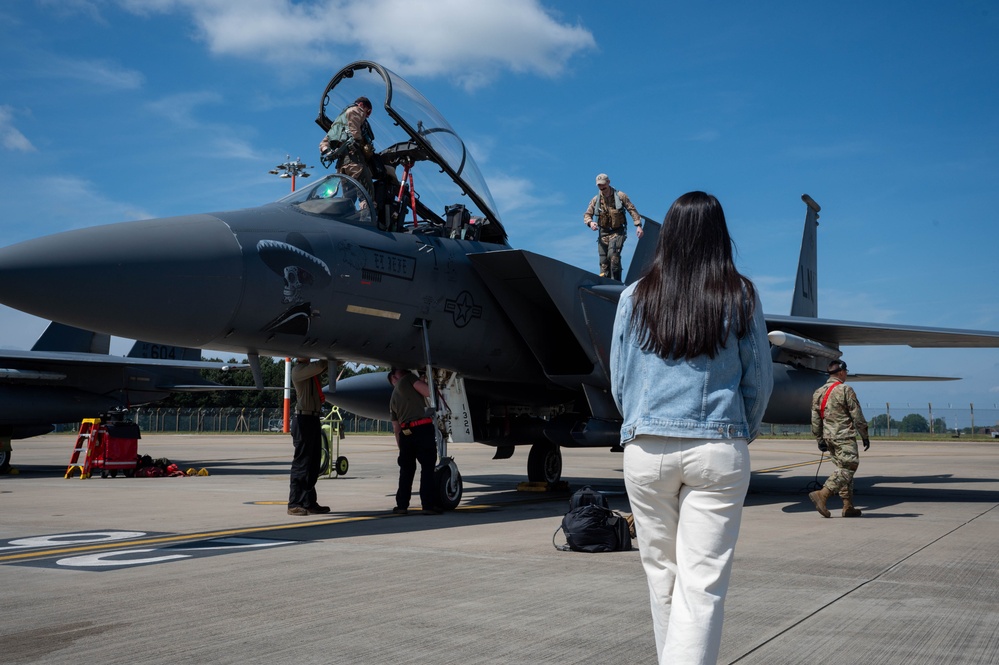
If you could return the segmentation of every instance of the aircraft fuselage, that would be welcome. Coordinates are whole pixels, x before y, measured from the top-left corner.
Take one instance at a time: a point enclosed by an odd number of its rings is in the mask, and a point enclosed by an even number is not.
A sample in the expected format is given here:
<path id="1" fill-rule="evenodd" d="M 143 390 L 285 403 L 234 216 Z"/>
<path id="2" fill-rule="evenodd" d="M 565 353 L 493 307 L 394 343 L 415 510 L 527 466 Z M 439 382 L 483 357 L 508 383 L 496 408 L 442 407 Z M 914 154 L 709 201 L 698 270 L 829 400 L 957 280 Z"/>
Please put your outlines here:
<path id="1" fill-rule="evenodd" d="M 93 227 L 26 242 L 0 251 L 8 284 L 19 285 L 3 294 L 7 303 L 45 317 L 116 335 L 179 345 L 276 356 L 308 355 L 350 361 L 417 367 L 424 363 L 422 320 L 427 323 L 435 366 L 460 369 L 466 377 L 488 380 L 523 380 L 541 376 L 522 340 L 465 255 L 506 247 L 415 233 L 391 233 L 302 212 L 277 203 L 263 208 Z"/>

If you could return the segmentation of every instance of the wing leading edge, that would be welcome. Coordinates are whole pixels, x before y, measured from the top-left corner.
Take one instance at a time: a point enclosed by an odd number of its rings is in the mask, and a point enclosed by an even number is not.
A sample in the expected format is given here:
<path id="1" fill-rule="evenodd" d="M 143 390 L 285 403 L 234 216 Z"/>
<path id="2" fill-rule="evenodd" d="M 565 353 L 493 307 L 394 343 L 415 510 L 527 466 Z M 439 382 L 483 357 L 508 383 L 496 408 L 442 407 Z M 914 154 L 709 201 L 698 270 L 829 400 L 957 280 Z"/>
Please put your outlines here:
<path id="1" fill-rule="evenodd" d="M 777 330 L 794 333 L 826 344 L 838 346 L 903 345 L 915 348 L 999 348 L 999 332 L 958 329 L 857 322 L 794 316 L 765 315 L 768 332 Z"/>

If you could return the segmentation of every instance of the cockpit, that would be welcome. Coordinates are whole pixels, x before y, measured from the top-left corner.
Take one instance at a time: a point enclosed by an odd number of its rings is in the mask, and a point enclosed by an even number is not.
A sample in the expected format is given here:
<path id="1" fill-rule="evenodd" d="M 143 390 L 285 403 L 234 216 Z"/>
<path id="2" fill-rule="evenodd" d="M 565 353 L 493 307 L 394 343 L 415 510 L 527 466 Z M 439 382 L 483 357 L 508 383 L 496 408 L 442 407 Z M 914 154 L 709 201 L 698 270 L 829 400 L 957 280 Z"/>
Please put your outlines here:
<path id="1" fill-rule="evenodd" d="M 395 181 L 399 188 L 398 193 L 390 198 L 378 196 L 373 200 L 359 182 L 343 174 L 330 174 L 284 198 L 280 202 L 292 204 L 304 212 L 322 216 L 349 224 L 375 226 L 380 230 L 467 240 L 488 240 L 489 234 L 484 239 L 482 231 L 491 223 L 486 217 L 472 215 L 464 205 L 459 203 L 446 206 L 441 215 L 423 205 L 407 185 Z M 376 194 L 381 194 L 382 188 L 376 176 L 375 184 Z"/>
<path id="2" fill-rule="evenodd" d="M 282 199 L 281 202 L 295 205 L 304 212 L 325 216 L 348 223 L 357 224 L 368 224 L 377 223 L 377 219 L 373 221 L 370 212 L 373 208 L 370 198 L 361 185 L 347 176 L 340 174 L 330 174 Z"/>
<path id="3" fill-rule="evenodd" d="M 281 200 L 294 205 L 303 212 L 357 225 L 370 225 L 383 231 L 430 235 L 507 245 L 507 238 L 491 194 L 464 143 L 447 122 L 419 92 L 394 73 L 372 62 L 358 62 L 347 66 L 332 78 L 323 94 L 316 123 L 328 133 L 337 118 L 362 97 L 371 99 L 372 109 L 365 130 L 374 138 L 369 142 L 375 149 L 365 158 L 372 178 L 370 183 L 362 184 L 366 177 L 348 175 L 338 162 L 322 160 L 334 172 Z"/>

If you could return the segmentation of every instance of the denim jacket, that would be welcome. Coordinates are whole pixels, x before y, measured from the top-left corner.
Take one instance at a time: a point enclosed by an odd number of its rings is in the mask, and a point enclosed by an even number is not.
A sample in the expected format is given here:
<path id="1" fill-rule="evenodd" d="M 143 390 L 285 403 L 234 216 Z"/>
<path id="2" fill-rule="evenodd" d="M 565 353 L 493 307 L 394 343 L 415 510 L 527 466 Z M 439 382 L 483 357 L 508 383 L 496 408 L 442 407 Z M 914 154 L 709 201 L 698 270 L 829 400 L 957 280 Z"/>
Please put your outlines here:
<path id="1" fill-rule="evenodd" d="M 705 355 L 694 359 L 664 360 L 654 353 L 643 351 L 630 325 L 636 283 L 622 291 L 614 323 L 610 360 L 612 394 L 622 415 L 621 442 L 625 444 L 640 434 L 686 438 L 711 439 L 744 438 L 751 441 L 759 434 L 761 422 L 773 388 L 773 370 L 762 307 L 758 296 L 748 333 L 738 340 L 733 329 L 724 348 L 720 348 L 713 359 Z"/>

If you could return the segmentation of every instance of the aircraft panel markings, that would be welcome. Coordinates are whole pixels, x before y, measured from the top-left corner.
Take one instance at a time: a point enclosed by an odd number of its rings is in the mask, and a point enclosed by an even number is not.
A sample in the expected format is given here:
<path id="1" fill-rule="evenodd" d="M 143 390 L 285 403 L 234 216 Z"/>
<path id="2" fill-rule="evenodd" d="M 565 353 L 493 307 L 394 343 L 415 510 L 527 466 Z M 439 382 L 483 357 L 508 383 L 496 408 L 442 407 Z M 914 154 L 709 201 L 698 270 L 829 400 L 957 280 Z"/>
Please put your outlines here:
<path id="1" fill-rule="evenodd" d="M 411 257 L 368 247 L 362 247 L 366 255 L 364 270 L 404 279 L 412 280 L 415 274 L 416 262 Z"/>
<path id="2" fill-rule="evenodd" d="M 347 312 L 397 320 L 401 318 L 401 313 L 354 305 L 348 305 L 346 309 Z"/>

